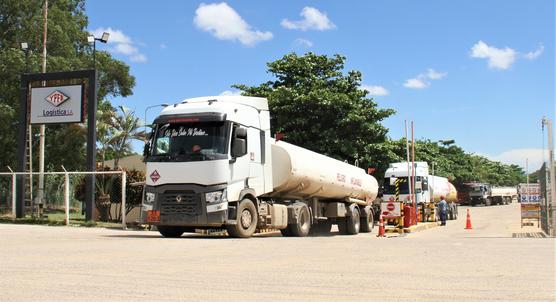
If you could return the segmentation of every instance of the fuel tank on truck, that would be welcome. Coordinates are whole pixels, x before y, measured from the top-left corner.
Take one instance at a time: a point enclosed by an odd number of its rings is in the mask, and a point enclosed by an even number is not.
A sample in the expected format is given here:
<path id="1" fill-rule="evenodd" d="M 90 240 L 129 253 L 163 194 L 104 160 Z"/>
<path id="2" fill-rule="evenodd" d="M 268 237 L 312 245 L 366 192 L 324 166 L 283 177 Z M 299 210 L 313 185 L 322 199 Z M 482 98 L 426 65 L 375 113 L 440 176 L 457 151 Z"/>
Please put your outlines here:
<path id="1" fill-rule="evenodd" d="M 439 202 L 441 196 L 445 196 L 445 200 L 448 202 L 457 202 L 457 191 L 455 187 L 449 182 L 447 178 L 436 176 L 430 176 L 429 182 L 429 186 L 433 189 L 433 193 L 432 200 L 435 202 Z"/>
<path id="2" fill-rule="evenodd" d="M 374 177 L 365 173 L 363 169 L 351 165 L 300 147 L 281 141 L 272 144 L 271 150 L 273 170 L 273 192 L 269 195 L 286 199 L 307 199 L 315 197 L 321 199 L 337 199 L 354 198 L 370 203 L 376 198 L 378 191 L 378 184 Z"/>

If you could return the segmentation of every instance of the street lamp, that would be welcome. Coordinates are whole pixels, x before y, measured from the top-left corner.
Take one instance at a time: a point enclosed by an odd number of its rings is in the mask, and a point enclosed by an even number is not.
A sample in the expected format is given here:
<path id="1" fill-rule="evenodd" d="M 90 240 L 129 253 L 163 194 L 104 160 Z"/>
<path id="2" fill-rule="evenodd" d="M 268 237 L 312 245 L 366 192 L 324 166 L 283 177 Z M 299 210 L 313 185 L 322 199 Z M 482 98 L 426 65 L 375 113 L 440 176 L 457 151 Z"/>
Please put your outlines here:
<path id="1" fill-rule="evenodd" d="M 28 61 L 29 47 L 27 42 L 23 42 L 19 45 L 21 45 L 21 49 L 25 52 L 25 72 L 29 72 L 28 63 Z"/>
<path id="2" fill-rule="evenodd" d="M 110 35 L 108 32 L 104 32 L 101 37 L 102 38 L 97 38 L 92 35 L 88 36 L 87 39 L 88 43 L 92 43 L 93 45 L 93 59 L 94 69 L 96 69 L 96 41 L 99 41 L 103 43 L 107 43 Z"/>
<path id="3" fill-rule="evenodd" d="M 166 103 L 162 103 L 160 104 L 153 105 L 146 107 L 144 117 L 144 121 L 145 143 L 147 140 L 147 111 L 152 108 L 158 107 L 162 107 L 164 108 L 170 105 Z"/>

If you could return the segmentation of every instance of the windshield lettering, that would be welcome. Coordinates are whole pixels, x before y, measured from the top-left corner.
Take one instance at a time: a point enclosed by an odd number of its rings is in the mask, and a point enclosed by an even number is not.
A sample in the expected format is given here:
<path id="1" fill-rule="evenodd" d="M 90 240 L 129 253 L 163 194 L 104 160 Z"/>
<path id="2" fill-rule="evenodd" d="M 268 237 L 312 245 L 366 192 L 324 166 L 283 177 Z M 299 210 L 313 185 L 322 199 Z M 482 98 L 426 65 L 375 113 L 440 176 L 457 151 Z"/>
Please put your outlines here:
<path id="1" fill-rule="evenodd" d="M 197 128 L 188 128 L 180 126 L 179 129 L 168 129 L 164 131 L 164 136 L 167 137 L 188 136 L 208 136 L 208 134 L 205 130 Z"/>
<path id="2" fill-rule="evenodd" d="M 198 161 L 222 159 L 228 158 L 228 149 L 229 141 L 230 123 L 222 122 L 198 122 L 185 124 L 181 123 L 168 123 L 160 125 L 156 130 L 154 140 L 153 153 L 148 161 Z"/>

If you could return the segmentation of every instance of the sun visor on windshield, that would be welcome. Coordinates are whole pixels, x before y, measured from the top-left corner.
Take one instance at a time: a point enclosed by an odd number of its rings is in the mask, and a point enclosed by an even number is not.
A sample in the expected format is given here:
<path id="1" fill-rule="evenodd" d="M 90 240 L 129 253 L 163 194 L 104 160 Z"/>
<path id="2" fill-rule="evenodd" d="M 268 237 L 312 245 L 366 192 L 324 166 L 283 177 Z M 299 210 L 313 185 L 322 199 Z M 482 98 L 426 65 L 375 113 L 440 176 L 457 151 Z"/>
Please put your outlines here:
<path id="1" fill-rule="evenodd" d="M 155 124 L 170 123 L 185 123 L 208 122 L 222 122 L 226 120 L 226 114 L 224 113 L 210 112 L 212 113 L 206 113 L 198 114 L 200 113 L 190 114 L 163 115 L 155 119 L 154 122 Z"/>

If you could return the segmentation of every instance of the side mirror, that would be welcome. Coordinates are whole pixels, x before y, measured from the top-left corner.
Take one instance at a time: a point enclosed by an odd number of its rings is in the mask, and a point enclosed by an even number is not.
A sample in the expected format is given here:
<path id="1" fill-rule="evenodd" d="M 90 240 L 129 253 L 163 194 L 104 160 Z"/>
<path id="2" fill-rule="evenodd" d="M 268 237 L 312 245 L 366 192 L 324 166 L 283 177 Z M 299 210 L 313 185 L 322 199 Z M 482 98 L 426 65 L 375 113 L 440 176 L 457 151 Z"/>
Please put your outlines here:
<path id="1" fill-rule="evenodd" d="M 247 152 L 247 129 L 238 127 L 234 129 L 234 134 L 232 142 L 232 147 L 231 154 L 232 158 L 235 158 L 243 156 L 248 153 Z"/>
<path id="2" fill-rule="evenodd" d="M 150 145 L 150 141 L 147 141 L 144 146 L 143 155 L 143 156 L 145 160 L 150 154 L 149 154 L 151 143 Z"/>
<path id="3" fill-rule="evenodd" d="M 247 130 L 248 129 L 239 127 L 235 129 L 235 138 L 246 139 L 247 139 Z"/>
<path id="4" fill-rule="evenodd" d="M 247 144 L 245 139 L 237 138 L 235 138 L 233 143 L 232 150 L 232 157 L 235 158 L 243 156 L 246 154 L 247 154 Z"/>

